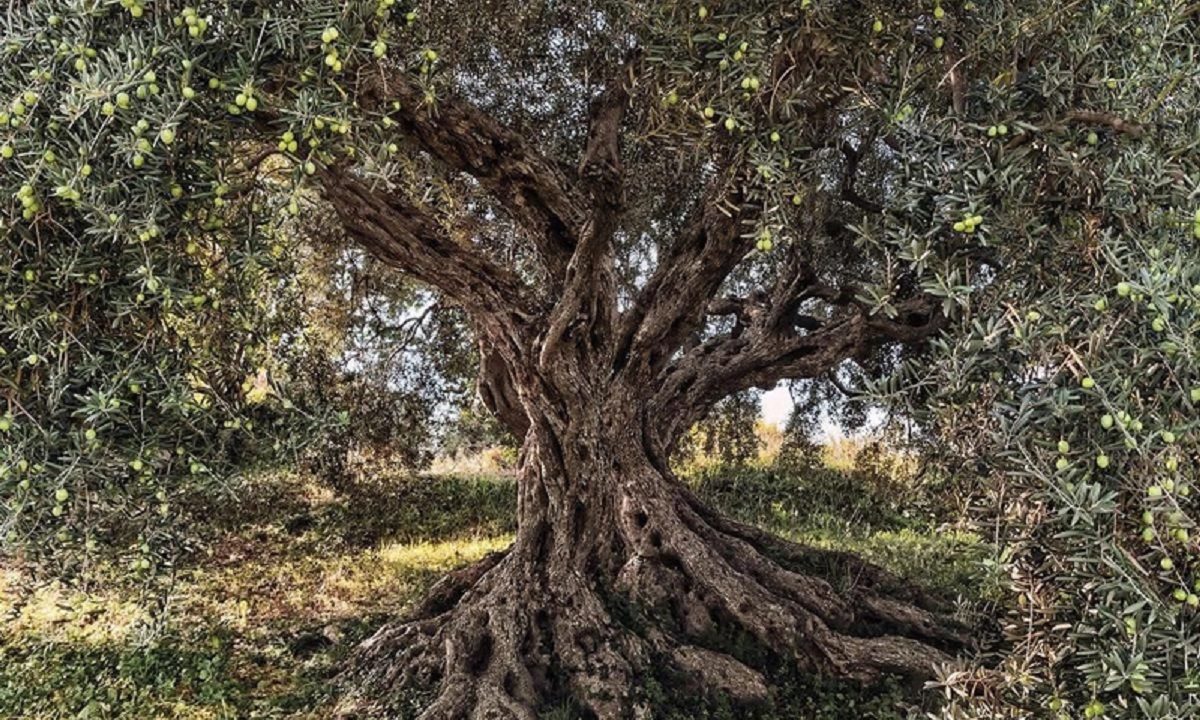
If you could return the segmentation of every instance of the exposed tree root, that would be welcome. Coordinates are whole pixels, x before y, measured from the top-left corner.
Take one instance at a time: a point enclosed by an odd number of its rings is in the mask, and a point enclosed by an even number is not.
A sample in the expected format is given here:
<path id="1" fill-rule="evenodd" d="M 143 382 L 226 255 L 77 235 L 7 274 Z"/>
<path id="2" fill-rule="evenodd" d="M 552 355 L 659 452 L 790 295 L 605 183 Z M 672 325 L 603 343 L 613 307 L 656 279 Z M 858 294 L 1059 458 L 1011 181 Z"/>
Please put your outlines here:
<path id="1" fill-rule="evenodd" d="M 765 702 L 769 694 L 762 674 L 713 639 L 735 635 L 750 639 L 776 657 L 792 659 L 804 671 L 869 682 L 890 674 L 924 680 L 966 641 L 960 629 L 939 616 L 933 600 L 885 571 L 849 555 L 811 551 L 713 515 L 686 492 L 673 490 L 662 498 L 625 495 L 614 519 L 621 538 L 619 564 L 604 558 L 593 566 L 617 568 L 613 576 L 528 557 L 519 544 L 507 553 L 497 553 L 440 581 L 410 619 L 384 628 L 362 646 L 354 664 L 359 694 L 377 707 L 416 688 L 434 688 L 438 693 L 420 717 L 427 720 L 531 720 L 551 698 L 571 697 L 587 713 L 601 720 L 637 717 L 639 683 L 665 661 L 697 691 L 717 691 L 742 704 Z M 830 567 L 840 588 L 806 571 L 812 567 Z"/>
<path id="2" fill-rule="evenodd" d="M 415 687 L 439 686 L 441 692 L 420 717 L 429 719 L 498 718 L 533 719 L 540 704 L 560 681 L 566 693 L 587 700 L 587 706 L 599 717 L 625 717 L 638 672 L 649 662 L 649 643 L 614 621 L 598 594 L 584 586 L 579 578 L 562 577 L 563 584 L 552 586 L 531 575 L 515 555 L 490 557 L 441 586 L 442 597 L 448 598 L 451 584 L 461 591 L 457 605 L 432 616 L 418 616 L 383 629 L 361 647 L 355 663 L 359 679 L 370 697 L 382 699 Z M 477 579 L 468 587 L 461 581 L 474 575 Z M 422 610 L 438 608 L 427 603 Z"/>

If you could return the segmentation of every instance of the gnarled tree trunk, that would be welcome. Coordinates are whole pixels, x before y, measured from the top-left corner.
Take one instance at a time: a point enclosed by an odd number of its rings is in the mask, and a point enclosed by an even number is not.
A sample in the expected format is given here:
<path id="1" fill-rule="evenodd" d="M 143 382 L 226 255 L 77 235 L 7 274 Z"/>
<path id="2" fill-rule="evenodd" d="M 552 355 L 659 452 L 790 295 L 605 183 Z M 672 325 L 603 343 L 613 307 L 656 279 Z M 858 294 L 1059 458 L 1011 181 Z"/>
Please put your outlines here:
<path id="1" fill-rule="evenodd" d="M 568 696 L 601 720 L 634 717 L 640 681 L 665 662 L 695 681 L 695 688 L 720 691 L 740 702 L 762 702 L 768 690 L 761 674 L 725 652 L 721 641 L 744 636 L 809 671 L 868 681 L 889 673 L 925 678 L 962 639 L 935 615 L 928 599 L 878 568 L 846 556 L 803 549 L 715 515 L 672 476 L 652 428 L 656 416 L 643 393 L 618 381 L 587 381 L 573 371 L 526 380 L 513 388 L 531 419 L 521 451 L 517 535 L 513 546 L 443 580 L 410 619 L 384 628 L 363 646 L 358 662 L 372 697 L 387 699 L 424 686 L 441 690 L 422 718 L 532 718 L 547 699 Z M 829 578 L 810 574 L 815 566 L 833 572 Z"/>
<path id="2" fill-rule="evenodd" d="M 364 644 L 356 660 L 362 698 L 389 703 L 418 688 L 435 690 L 424 719 L 534 718 L 544 703 L 568 696 L 595 719 L 636 717 L 639 685 L 656 669 L 669 665 L 703 689 L 720 691 L 742 702 L 762 701 L 767 691 L 762 674 L 726 651 L 748 640 L 808 671 L 868 681 L 889 673 L 925 678 L 962 640 L 920 592 L 850 555 L 801 548 L 714 514 L 671 475 L 666 459 L 673 444 L 723 396 L 790 378 L 817 378 L 885 343 L 918 343 L 937 331 L 940 301 L 899 286 L 888 315 L 861 304 L 854 286 L 835 286 L 808 262 L 801 243 L 781 250 L 773 283 L 744 297 L 716 297 L 730 273 L 753 248 L 756 208 L 717 174 L 671 242 L 662 244 L 653 273 L 619 300 L 613 238 L 619 228 L 622 188 L 619 134 L 630 78 L 624 74 L 597 98 L 578 178 L 570 178 L 519 136 L 470 104 L 448 96 L 429 109 L 422 86 L 401 73 L 360 76 L 359 100 L 365 106 L 385 107 L 398 128 L 430 157 L 479 181 L 523 229 L 540 263 L 534 282 L 449 230 L 431 207 L 337 166 L 321 169 L 322 186 L 348 233 L 373 255 L 436 288 L 468 314 L 481 345 L 481 397 L 520 439 L 518 533 L 512 548 L 443 579 L 408 619 L 385 627 Z M 733 317 L 732 329 L 706 331 L 713 316 Z M 814 128 L 837 125 L 833 115 L 809 118 Z"/>

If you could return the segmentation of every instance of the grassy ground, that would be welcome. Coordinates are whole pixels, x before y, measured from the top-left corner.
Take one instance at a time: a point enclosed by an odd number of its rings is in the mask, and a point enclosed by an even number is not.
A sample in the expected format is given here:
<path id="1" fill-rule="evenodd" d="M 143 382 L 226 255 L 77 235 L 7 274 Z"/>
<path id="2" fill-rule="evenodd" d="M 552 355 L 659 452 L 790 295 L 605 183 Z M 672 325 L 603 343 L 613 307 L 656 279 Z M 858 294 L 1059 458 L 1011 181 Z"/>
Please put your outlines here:
<path id="1" fill-rule="evenodd" d="M 84 592 L 51 585 L 29 588 L 13 564 L 0 568 L 0 718 L 204 718 L 328 718 L 330 682 L 347 650 L 390 615 L 401 612 L 444 572 L 506 545 L 512 537 L 515 496 L 512 481 L 503 477 L 402 477 L 331 491 L 303 478 L 280 473 L 263 479 L 230 510 L 213 515 L 199 562 L 178 570 L 164 625 L 154 626 L 145 601 L 118 583 Z M 849 472 L 828 470 L 804 474 L 754 470 L 731 473 L 707 473 L 693 479 L 699 493 L 724 511 L 801 541 L 857 551 L 897 572 L 972 600 L 978 598 L 983 547 L 974 536 L 935 529 L 927 520 L 906 517 L 893 498 Z M 911 697 L 892 685 L 861 691 L 786 677 L 771 718 L 900 718 Z M 662 718 L 738 717 L 718 708 L 661 712 Z M 667 688 L 650 683 L 665 707 L 674 703 Z M 546 715 L 564 720 L 573 716 L 568 707 Z"/>

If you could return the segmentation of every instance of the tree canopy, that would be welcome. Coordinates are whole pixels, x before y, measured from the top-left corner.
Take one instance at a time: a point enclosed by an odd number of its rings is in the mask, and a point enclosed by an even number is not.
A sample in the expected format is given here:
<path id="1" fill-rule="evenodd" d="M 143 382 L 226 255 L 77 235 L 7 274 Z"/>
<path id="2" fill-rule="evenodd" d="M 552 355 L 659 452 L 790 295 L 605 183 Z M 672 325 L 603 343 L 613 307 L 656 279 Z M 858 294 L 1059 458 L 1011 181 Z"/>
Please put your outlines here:
<path id="1" fill-rule="evenodd" d="M 523 446 L 521 532 L 509 556 L 480 565 L 476 598 L 512 589 L 496 576 L 573 556 L 605 585 L 648 604 L 656 578 L 707 578 L 690 603 L 735 622 L 774 651 L 849 677 L 916 671 L 946 660 L 961 638 L 870 597 L 845 600 L 798 586 L 770 560 L 769 541 L 711 517 L 677 491 L 615 478 L 671 475 L 664 460 L 687 430 L 727 396 L 789 380 L 829 380 L 901 407 L 932 437 L 1042 491 L 1035 515 L 1050 528 L 1021 549 L 1056 547 L 1082 560 L 1028 561 L 1089 601 L 1045 611 L 1052 632 L 1070 617 L 1087 650 L 1062 663 L 1032 652 L 1042 697 L 1087 697 L 1089 712 L 1172 713 L 1191 664 L 1173 651 L 1194 646 L 1194 623 L 1161 600 L 1173 590 L 1194 606 L 1187 477 L 1194 477 L 1198 287 L 1197 140 L 1200 136 L 1195 6 L 1179 0 L 1114 3 L 1062 0 L 851 2 L 546 0 L 530 2 L 59 2 L 29 2 L 8 10 L 0 59 L 0 220 L 2 226 L 0 481 L 6 545 L 40 547 L 75 564 L 111 545 L 142 572 L 170 556 L 174 497 L 220 483 L 234 464 L 285 450 L 301 426 L 328 422 L 313 359 L 328 350 L 300 316 L 313 302 L 303 269 L 306 233 L 321 232 L 341 263 L 381 262 L 417 284 L 393 289 L 395 326 L 411 306 L 441 304 L 459 314 L 441 339 L 477 352 L 480 397 Z M 556 644 L 551 652 L 570 668 L 569 690 L 598 717 L 621 717 L 634 700 L 608 683 L 635 675 L 652 645 L 704 676 L 717 662 L 685 645 L 603 636 L 591 657 Z M 446 660 L 438 679 L 473 678 L 472 696 L 445 689 L 429 716 L 493 712 L 524 718 L 544 692 L 537 671 L 501 657 L 518 654 L 517 632 L 487 636 L 496 678 Z M 477 645 L 471 612 L 511 612 L 464 602 L 445 641 Z M 789 608 L 788 622 L 756 615 L 738 595 Z M 604 603 L 593 598 L 576 621 L 611 617 Z M 543 548 L 605 533 L 558 555 Z"/>

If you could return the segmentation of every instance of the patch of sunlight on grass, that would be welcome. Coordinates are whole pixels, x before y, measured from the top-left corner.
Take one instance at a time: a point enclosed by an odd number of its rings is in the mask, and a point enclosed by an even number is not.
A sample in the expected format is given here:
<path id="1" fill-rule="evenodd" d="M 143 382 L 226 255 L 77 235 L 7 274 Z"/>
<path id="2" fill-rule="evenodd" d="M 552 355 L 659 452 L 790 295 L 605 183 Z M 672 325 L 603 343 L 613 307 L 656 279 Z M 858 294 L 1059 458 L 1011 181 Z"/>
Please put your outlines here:
<path id="1" fill-rule="evenodd" d="M 512 474 L 515 468 L 516 454 L 514 450 L 497 446 L 484 449 L 476 453 L 460 453 L 453 455 L 442 455 L 433 459 L 428 471 L 432 476 L 468 475 L 489 475 Z"/>
<path id="2" fill-rule="evenodd" d="M 493 537 L 469 538 L 440 542 L 424 542 L 387 545 L 380 549 L 379 554 L 383 563 L 395 570 L 404 571 L 447 571 L 482 558 L 490 552 L 505 549 L 513 540 L 512 534 Z"/>
<path id="3" fill-rule="evenodd" d="M 283 620 L 304 624 L 354 617 L 369 612 L 400 612 L 443 573 L 482 558 L 487 553 L 509 546 L 513 535 L 469 537 L 439 542 L 391 543 L 372 549 L 296 557 L 256 557 L 250 552 L 238 564 L 196 570 L 191 576 L 188 590 L 179 597 L 176 607 L 188 617 L 204 617 L 240 629 Z"/>
<path id="4" fill-rule="evenodd" d="M 86 593 L 61 584 L 40 584 L 15 563 L 0 562 L 0 718 L 106 717 L 114 719 L 231 720 L 241 718 L 316 720 L 329 717 L 330 678 L 346 653 L 388 617 L 400 616 L 443 574 L 510 545 L 515 492 L 511 477 L 435 478 L 402 476 L 358 489 L 361 494 L 337 494 L 300 473 L 274 473 L 243 489 L 242 501 L 226 507 L 198 507 L 205 552 L 179 566 L 162 624 L 150 622 L 151 607 L 135 585 L 122 581 L 120 568 L 101 567 Z"/>
<path id="5" fill-rule="evenodd" d="M 10 602 L 13 594 L 18 584 L 22 578 L 22 573 L 14 567 L 10 567 L 0 564 L 0 602 Z"/>
<path id="6" fill-rule="evenodd" d="M 110 592 L 85 593 L 65 587 L 59 583 L 51 583 L 35 589 L 18 605 L 19 609 L 1 626 L 4 634 L 36 636 L 43 640 L 96 645 L 128 640 L 139 627 L 144 627 L 149 618 L 147 610 L 134 601 L 121 598 Z M 10 599 L 7 594 L 0 594 L 4 607 L 12 607 L 15 598 Z"/>

